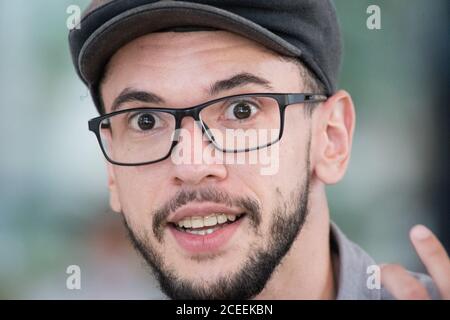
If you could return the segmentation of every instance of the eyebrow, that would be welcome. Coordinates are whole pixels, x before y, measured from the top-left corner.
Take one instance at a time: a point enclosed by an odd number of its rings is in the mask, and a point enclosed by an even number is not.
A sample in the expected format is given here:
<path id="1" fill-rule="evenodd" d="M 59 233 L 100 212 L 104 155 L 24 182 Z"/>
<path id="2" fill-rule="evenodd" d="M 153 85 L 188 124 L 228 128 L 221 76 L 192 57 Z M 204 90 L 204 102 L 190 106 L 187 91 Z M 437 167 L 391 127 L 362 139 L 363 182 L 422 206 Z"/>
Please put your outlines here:
<path id="1" fill-rule="evenodd" d="M 235 75 L 227 79 L 217 81 L 209 87 L 209 95 L 212 96 L 216 95 L 223 91 L 229 90 L 250 84 L 256 84 L 270 90 L 273 88 L 268 80 L 250 73 L 243 72 Z M 112 105 L 111 112 L 116 111 L 123 103 L 130 102 L 139 102 L 160 104 L 164 104 L 164 99 L 151 92 L 133 89 L 134 88 L 125 88 L 115 99 Z"/>
<path id="2" fill-rule="evenodd" d="M 164 99 L 153 93 L 144 91 L 140 91 L 132 88 L 126 88 L 117 96 L 112 105 L 111 111 L 113 112 L 117 110 L 121 105 L 127 102 L 138 102 L 153 103 L 157 103 L 161 104 L 164 103 Z"/>
<path id="3" fill-rule="evenodd" d="M 239 73 L 228 79 L 222 80 L 216 82 L 210 87 L 209 94 L 210 96 L 216 95 L 222 91 L 228 90 L 249 84 L 256 84 L 264 87 L 267 89 L 273 89 L 269 81 L 265 79 L 250 73 Z"/>

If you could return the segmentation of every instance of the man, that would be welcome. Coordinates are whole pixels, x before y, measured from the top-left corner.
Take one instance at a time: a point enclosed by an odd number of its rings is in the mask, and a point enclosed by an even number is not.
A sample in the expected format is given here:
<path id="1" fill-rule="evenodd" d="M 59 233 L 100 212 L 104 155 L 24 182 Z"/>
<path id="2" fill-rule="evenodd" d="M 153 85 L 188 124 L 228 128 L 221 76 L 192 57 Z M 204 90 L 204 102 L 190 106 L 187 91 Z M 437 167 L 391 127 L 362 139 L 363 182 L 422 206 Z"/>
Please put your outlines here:
<path id="1" fill-rule="evenodd" d="M 336 88 L 341 55 L 341 40 L 334 7 L 329 1 L 284 0 L 280 1 L 231 0 L 171 1 L 94 1 L 85 12 L 80 28 L 71 31 L 69 38 L 74 63 L 79 76 L 88 86 L 101 116 L 88 122 L 108 162 L 110 205 L 114 211 L 121 212 L 135 246 L 153 269 L 164 293 L 173 299 L 409 299 L 450 298 L 450 261 L 441 244 L 424 226 L 416 226 L 411 232 L 411 240 L 431 276 L 410 273 L 399 265 L 385 265 L 381 271 L 382 288 L 368 282 L 367 270 L 377 270 L 374 261 L 356 245 L 349 241 L 330 220 L 325 187 L 342 179 L 349 160 L 355 121 L 354 105 L 349 94 Z"/>

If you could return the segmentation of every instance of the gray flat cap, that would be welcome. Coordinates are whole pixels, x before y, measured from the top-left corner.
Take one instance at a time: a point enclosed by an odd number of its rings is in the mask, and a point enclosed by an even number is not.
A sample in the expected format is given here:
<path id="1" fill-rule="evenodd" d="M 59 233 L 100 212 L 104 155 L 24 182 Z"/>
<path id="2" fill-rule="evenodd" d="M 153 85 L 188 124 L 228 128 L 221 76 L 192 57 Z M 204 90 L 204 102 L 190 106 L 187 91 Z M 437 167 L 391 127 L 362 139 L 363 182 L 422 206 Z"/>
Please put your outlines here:
<path id="1" fill-rule="evenodd" d="M 69 44 L 74 65 L 79 76 L 89 88 L 98 108 L 98 84 L 102 77 L 105 66 L 114 53 L 128 42 L 146 34 L 179 27 L 208 28 L 226 30 L 253 40 L 283 55 L 298 58 L 313 72 L 326 88 L 326 94 L 332 94 L 336 89 L 341 60 L 341 42 L 339 26 L 334 5 L 330 0 L 202 0 L 188 1 L 124 0 L 94 0 L 83 14 L 80 28 L 71 30 L 69 34 Z"/>

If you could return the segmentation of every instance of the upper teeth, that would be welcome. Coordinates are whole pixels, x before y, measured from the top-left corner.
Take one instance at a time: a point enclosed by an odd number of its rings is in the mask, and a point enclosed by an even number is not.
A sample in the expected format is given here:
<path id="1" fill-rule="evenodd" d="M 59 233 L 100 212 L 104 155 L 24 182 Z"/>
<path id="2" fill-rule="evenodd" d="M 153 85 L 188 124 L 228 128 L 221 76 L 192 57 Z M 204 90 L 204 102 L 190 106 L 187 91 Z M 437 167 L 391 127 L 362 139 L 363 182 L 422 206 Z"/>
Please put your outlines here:
<path id="1" fill-rule="evenodd" d="M 218 224 L 222 224 L 228 221 L 227 220 L 233 221 L 237 220 L 235 215 L 231 215 L 220 213 L 216 213 L 218 214 L 213 214 L 208 216 L 202 217 L 198 216 L 190 217 L 186 217 L 176 223 L 179 227 L 190 228 L 198 228 L 214 226 Z"/>

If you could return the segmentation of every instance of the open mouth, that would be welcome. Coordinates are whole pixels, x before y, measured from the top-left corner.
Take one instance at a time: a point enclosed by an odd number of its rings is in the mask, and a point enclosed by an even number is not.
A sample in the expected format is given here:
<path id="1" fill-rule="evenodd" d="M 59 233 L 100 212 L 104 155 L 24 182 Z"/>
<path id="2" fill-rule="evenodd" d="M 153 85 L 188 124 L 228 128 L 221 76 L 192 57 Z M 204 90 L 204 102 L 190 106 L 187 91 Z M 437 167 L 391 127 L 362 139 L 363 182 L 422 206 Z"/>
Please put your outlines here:
<path id="1" fill-rule="evenodd" d="M 237 215 L 233 215 L 221 213 L 201 217 L 201 216 L 186 217 L 176 223 L 170 223 L 176 230 L 182 232 L 200 236 L 209 235 L 223 228 L 235 223 L 244 217 L 246 213 L 242 213 Z"/>

